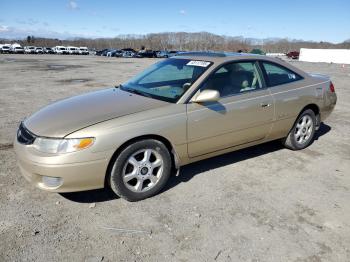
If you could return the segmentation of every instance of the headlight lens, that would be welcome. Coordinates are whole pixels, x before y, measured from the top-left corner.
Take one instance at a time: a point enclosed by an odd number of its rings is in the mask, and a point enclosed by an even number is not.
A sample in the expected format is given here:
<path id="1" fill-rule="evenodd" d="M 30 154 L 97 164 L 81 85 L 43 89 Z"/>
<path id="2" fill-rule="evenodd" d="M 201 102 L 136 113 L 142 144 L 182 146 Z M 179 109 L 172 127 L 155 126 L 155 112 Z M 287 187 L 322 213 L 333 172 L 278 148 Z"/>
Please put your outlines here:
<path id="1" fill-rule="evenodd" d="M 52 154 L 61 153 L 68 153 L 77 151 L 88 148 L 89 147 L 93 144 L 95 139 L 93 138 L 85 138 L 65 139 L 61 139 L 43 138 L 37 137 L 39 138 L 36 138 L 33 145 L 39 151 L 47 153 L 54 153 Z"/>

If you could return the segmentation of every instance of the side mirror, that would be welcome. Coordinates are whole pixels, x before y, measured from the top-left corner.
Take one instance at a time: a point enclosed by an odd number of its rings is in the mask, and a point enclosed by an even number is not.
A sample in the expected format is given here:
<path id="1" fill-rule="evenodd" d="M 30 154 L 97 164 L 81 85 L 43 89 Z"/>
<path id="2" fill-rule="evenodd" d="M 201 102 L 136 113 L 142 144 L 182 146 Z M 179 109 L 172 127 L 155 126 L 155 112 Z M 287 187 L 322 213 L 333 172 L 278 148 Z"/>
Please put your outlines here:
<path id="1" fill-rule="evenodd" d="M 192 102 L 199 103 L 210 102 L 214 102 L 218 101 L 220 97 L 220 93 L 216 90 L 212 90 L 208 89 L 209 90 L 204 90 L 199 93 L 196 97 L 191 100 Z"/>

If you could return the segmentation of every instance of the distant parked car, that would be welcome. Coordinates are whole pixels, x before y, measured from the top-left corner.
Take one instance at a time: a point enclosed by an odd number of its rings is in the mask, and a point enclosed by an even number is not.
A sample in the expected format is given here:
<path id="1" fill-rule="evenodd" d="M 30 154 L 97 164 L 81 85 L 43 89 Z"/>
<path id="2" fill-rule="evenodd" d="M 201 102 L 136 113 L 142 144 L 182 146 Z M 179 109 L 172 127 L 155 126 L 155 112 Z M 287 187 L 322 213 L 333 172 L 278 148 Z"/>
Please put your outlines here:
<path id="1" fill-rule="evenodd" d="M 108 51 L 106 55 L 108 57 L 121 57 L 123 53 L 122 52 L 121 50 L 113 49 L 112 49 Z"/>
<path id="2" fill-rule="evenodd" d="M 168 58 L 169 56 L 169 52 L 164 50 L 163 51 L 159 51 L 156 53 L 156 57 L 159 58 Z"/>
<path id="3" fill-rule="evenodd" d="M 10 45 L 8 44 L 3 44 L 5 45 L 1 45 L 0 48 L 0 52 L 3 53 L 10 53 Z"/>
<path id="4" fill-rule="evenodd" d="M 112 57 L 113 53 L 114 55 L 117 50 L 115 49 L 109 49 L 107 53 L 106 51 L 106 56 L 108 57 Z"/>
<path id="5" fill-rule="evenodd" d="M 43 51 L 44 51 L 45 54 L 54 54 L 55 53 L 53 48 L 47 47 L 45 47 Z"/>
<path id="6" fill-rule="evenodd" d="M 107 53 L 113 50 L 114 49 L 104 49 L 99 51 L 98 52 L 97 50 L 96 55 L 103 56 L 107 56 Z"/>
<path id="7" fill-rule="evenodd" d="M 108 53 L 114 51 L 114 49 L 108 49 L 104 51 L 101 55 L 103 56 L 107 56 Z"/>
<path id="8" fill-rule="evenodd" d="M 79 54 L 79 51 L 77 47 L 72 46 L 68 46 L 67 48 L 68 54 L 70 54 L 74 55 Z"/>
<path id="9" fill-rule="evenodd" d="M 25 46 L 24 49 L 24 53 L 27 54 L 34 54 L 35 52 L 35 46 Z"/>
<path id="10" fill-rule="evenodd" d="M 136 53 L 136 57 L 141 58 L 153 58 L 157 57 L 157 55 L 155 51 L 149 50 L 140 50 L 140 51 Z"/>
<path id="11" fill-rule="evenodd" d="M 78 49 L 78 53 L 81 55 L 89 55 L 89 52 L 87 47 L 79 47 Z"/>
<path id="12" fill-rule="evenodd" d="M 286 54 L 288 58 L 295 59 L 299 59 L 300 52 L 296 51 L 292 51 Z"/>
<path id="13" fill-rule="evenodd" d="M 257 49 L 253 49 L 249 52 L 252 54 L 265 55 L 265 52 L 260 49 L 259 49 L 255 48 Z"/>
<path id="14" fill-rule="evenodd" d="M 18 54 L 24 54 L 24 49 L 21 45 L 17 44 L 13 44 L 12 46 L 11 44 L 10 51 L 11 53 Z"/>
<path id="15" fill-rule="evenodd" d="M 179 51 L 170 51 L 169 50 L 168 55 L 169 58 L 175 56 L 179 54 Z"/>
<path id="16" fill-rule="evenodd" d="M 114 55 L 114 57 L 122 57 L 123 53 L 121 50 L 117 50 Z"/>
<path id="17" fill-rule="evenodd" d="M 57 46 L 53 48 L 55 49 L 54 50 L 56 54 L 68 54 L 68 52 L 66 48 L 67 47 L 61 46 Z"/>
<path id="18" fill-rule="evenodd" d="M 172 50 L 173 51 L 168 51 L 164 50 L 162 51 L 158 51 L 156 54 L 158 58 L 169 58 L 174 56 L 181 55 L 181 53 L 185 53 L 184 52 Z"/>
<path id="19" fill-rule="evenodd" d="M 96 49 L 88 49 L 89 56 L 90 55 L 96 55 Z"/>
<path id="20" fill-rule="evenodd" d="M 122 56 L 122 57 L 126 58 L 130 58 L 135 57 L 135 52 L 129 51 L 123 51 Z"/>
<path id="21" fill-rule="evenodd" d="M 42 47 L 36 47 L 35 49 L 35 53 L 38 54 L 44 54 L 44 51 Z"/>
<path id="22" fill-rule="evenodd" d="M 138 52 L 131 48 L 124 48 L 120 50 L 122 51 L 126 52 L 124 51 L 129 51 L 134 53 Z"/>
<path id="23" fill-rule="evenodd" d="M 107 53 L 110 49 L 100 49 L 102 50 L 97 50 L 95 54 L 95 55 L 99 56 L 103 56 L 102 55 Z"/>

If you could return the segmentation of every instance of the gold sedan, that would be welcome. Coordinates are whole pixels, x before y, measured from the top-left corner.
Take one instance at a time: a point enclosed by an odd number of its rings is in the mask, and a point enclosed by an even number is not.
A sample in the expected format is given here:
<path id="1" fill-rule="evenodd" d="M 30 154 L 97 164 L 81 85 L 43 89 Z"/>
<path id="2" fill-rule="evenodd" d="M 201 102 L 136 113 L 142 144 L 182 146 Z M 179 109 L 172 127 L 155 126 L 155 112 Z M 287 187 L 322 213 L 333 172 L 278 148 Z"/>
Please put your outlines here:
<path id="1" fill-rule="evenodd" d="M 20 124 L 14 144 L 20 169 L 26 179 L 39 188 L 54 192 L 68 192 L 95 189 L 110 186 L 116 194 L 130 201 L 136 201 L 155 195 L 163 188 L 172 172 L 189 163 L 272 140 L 281 139 L 285 146 L 293 150 L 303 149 L 313 142 L 314 135 L 320 125 L 333 110 L 337 99 L 333 84 L 327 76 L 308 74 L 281 60 L 257 55 L 216 53 L 186 53 L 179 56 L 160 61 L 143 72 L 120 86 L 85 94 L 54 103 L 38 111 Z"/>

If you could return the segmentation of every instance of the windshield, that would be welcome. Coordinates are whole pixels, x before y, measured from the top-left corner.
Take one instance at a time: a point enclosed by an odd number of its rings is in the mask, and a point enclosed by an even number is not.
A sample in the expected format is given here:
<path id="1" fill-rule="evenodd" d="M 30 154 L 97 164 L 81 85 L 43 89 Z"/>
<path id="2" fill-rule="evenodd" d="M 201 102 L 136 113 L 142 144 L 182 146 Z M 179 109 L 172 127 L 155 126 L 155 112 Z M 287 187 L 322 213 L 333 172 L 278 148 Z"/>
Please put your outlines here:
<path id="1" fill-rule="evenodd" d="M 194 82 L 211 66 L 212 62 L 202 61 L 195 61 L 187 59 L 168 59 L 157 63 L 152 66 L 119 87 L 123 90 L 161 100 L 169 102 L 176 103 L 179 99 Z"/>

